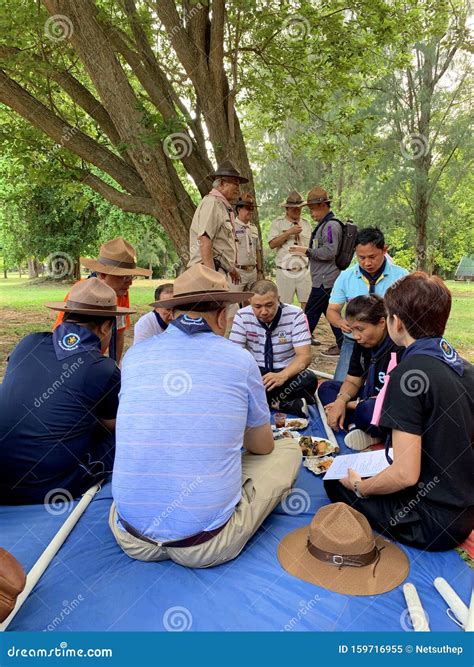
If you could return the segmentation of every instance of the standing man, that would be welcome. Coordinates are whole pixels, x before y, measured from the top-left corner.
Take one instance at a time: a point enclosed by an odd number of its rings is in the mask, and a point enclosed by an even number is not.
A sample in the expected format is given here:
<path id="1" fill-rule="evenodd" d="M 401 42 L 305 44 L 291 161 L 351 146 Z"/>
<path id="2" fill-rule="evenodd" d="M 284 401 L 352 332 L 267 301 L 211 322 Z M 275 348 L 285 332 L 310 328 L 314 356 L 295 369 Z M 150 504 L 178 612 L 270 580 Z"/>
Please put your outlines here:
<path id="1" fill-rule="evenodd" d="M 378 228 L 366 228 L 359 231 L 356 240 L 355 253 L 359 263 L 344 270 L 336 280 L 330 296 L 327 314 L 327 318 L 332 326 L 340 328 L 344 332 L 341 353 L 333 380 L 343 382 L 347 374 L 355 342 L 350 327 L 341 314 L 344 306 L 354 297 L 370 294 L 376 294 L 383 297 L 387 289 L 400 278 L 408 274 L 407 270 L 388 261 L 386 257 L 387 248 L 383 233 Z"/>
<path id="2" fill-rule="evenodd" d="M 341 223 L 336 218 L 330 207 L 331 203 L 326 191 L 322 187 L 316 186 L 309 191 L 306 204 L 309 208 L 311 216 L 317 224 L 312 233 L 308 245 L 296 245 L 289 249 L 291 253 L 297 255 L 304 255 L 309 259 L 312 287 L 309 299 L 305 311 L 312 334 L 319 321 L 321 314 L 326 314 L 332 287 L 341 270 L 336 265 L 336 258 L 342 237 Z M 321 352 L 322 356 L 335 358 L 339 356 L 342 343 L 342 333 L 339 329 L 331 325 L 332 330 L 336 340 L 336 344 Z M 320 344 L 313 340 L 313 344 Z"/>
<path id="3" fill-rule="evenodd" d="M 295 292 L 303 310 L 305 308 L 311 289 L 311 284 L 307 257 L 292 255 L 290 248 L 297 246 L 303 246 L 308 247 L 311 235 L 311 226 L 309 222 L 301 218 L 301 210 L 305 203 L 298 191 L 292 191 L 281 205 L 285 210 L 285 216 L 275 220 L 270 227 L 268 238 L 270 249 L 277 249 L 276 262 L 276 281 L 281 301 L 292 305 Z"/>
<path id="4" fill-rule="evenodd" d="M 237 262 L 236 267 L 240 277 L 239 282 L 234 286 L 236 291 L 243 291 L 250 290 L 251 286 L 259 279 L 263 277 L 259 268 L 263 267 L 261 250 L 257 227 L 251 223 L 253 212 L 257 206 L 252 196 L 245 192 L 240 198 L 236 205 L 237 218 L 235 220 L 235 228 L 237 251 Z"/>
<path id="5" fill-rule="evenodd" d="M 93 272 L 93 276 L 98 278 L 114 290 L 117 298 L 117 306 L 124 308 L 130 308 L 129 289 L 135 276 L 151 277 L 152 272 L 148 269 L 137 267 L 135 248 L 121 237 L 118 237 L 101 245 L 98 259 L 80 257 L 81 264 Z M 112 334 L 109 347 L 109 357 L 113 359 L 119 364 L 123 353 L 125 332 L 131 325 L 130 315 L 121 315 L 114 319 Z M 64 314 L 60 312 L 55 322 L 53 330 L 61 324 Z M 67 293 L 65 300 L 69 297 Z"/>

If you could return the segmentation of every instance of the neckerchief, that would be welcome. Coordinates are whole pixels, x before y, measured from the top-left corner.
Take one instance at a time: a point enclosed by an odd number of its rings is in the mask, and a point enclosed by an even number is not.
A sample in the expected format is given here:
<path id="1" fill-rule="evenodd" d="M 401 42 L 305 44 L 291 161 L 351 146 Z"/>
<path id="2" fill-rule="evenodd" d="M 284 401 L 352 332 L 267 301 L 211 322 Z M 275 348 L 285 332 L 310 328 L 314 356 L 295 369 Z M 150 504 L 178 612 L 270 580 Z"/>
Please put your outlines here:
<path id="1" fill-rule="evenodd" d="M 225 205 L 229 212 L 230 218 L 234 232 L 234 238 L 235 236 L 235 215 L 233 209 L 231 205 L 225 196 L 217 189 L 213 188 L 209 194 L 223 201 Z"/>
<path id="2" fill-rule="evenodd" d="M 101 343 L 99 338 L 95 334 L 85 327 L 75 323 L 70 323 L 66 322 L 59 325 L 53 332 L 52 337 L 55 354 L 58 360 L 62 360 L 74 355 L 94 350 L 101 351 Z"/>
<path id="3" fill-rule="evenodd" d="M 192 335 L 201 333 L 212 332 L 211 328 L 203 317 L 195 318 L 190 317 L 184 314 L 171 321 L 170 324 L 174 326 L 189 335 Z"/>
<path id="4" fill-rule="evenodd" d="M 313 247 L 313 243 L 317 233 L 322 227 L 324 225 L 332 219 L 335 218 L 333 211 L 329 211 L 326 216 L 322 219 L 314 229 L 312 232 L 309 245 L 309 249 Z"/>
<path id="5" fill-rule="evenodd" d="M 271 323 L 267 324 L 257 319 L 258 323 L 264 328 L 265 332 L 264 363 L 264 373 L 273 372 L 273 353 L 272 334 L 278 325 L 282 314 L 282 306 L 280 304 L 274 318 Z"/>
<path id="6" fill-rule="evenodd" d="M 371 353 L 371 359 L 365 383 L 362 392 L 362 398 L 365 399 L 374 396 L 375 392 L 375 371 L 376 361 L 387 352 L 393 344 L 392 338 L 387 334 L 380 345 L 375 348 L 372 348 Z"/>
<path id="7" fill-rule="evenodd" d="M 160 327 L 161 327 L 162 331 L 164 331 L 167 329 L 168 325 L 169 324 L 165 322 L 160 315 L 156 310 L 151 311 L 153 312 Z"/>
<path id="8" fill-rule="evenodd" d="M 375 293 L 375 287 L 379 279 L 383 274 L 385 270 L 387 260 L 384 257 L 384 261 L 380 268 L 373 274 L 370 274 L 359 265 L 359 269 L 363 277 L 365 278 L 369 285 L 369 294 Z"/>
<path id="9" fill-rule="evenodd" d="M 403 360 L 408 357 L 417 354 L 429 356 L 440 360 L 446 364 L 456 372 L 461 377 L 464 372 L 464 362 L 455 349 L 442 337 L 424 337 L 417 340 L 406 348 L 402 358 Z"/>

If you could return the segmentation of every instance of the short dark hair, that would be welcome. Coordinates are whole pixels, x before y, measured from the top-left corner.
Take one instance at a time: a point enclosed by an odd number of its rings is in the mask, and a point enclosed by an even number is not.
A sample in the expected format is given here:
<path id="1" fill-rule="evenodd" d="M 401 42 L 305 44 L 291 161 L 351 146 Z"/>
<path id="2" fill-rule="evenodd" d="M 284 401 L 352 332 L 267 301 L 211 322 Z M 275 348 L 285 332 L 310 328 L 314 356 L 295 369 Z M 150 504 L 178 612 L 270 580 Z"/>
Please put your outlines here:
<path id="1" fill-rule="evenodd" d="M 251 285 L 250 290 L 252 293 L 260 295 L 264 295 L 270 292 L 278 296 L 278 290 L 277 285 L 273 282 L 269 280 L 262 280 L 257 281 Z"/>
<path id="2" fill-rule="evenodd" d="M 365 245 L 372 244 L 379 249 L 383 249 L 385 245 L 385 240 L 383 232 L 379 229 L 375 227 L 367 227 L 359 231 L 356 238 L 356 245 Z"/>
<path id="3" fill-rule="evenodd" d="M 345 314 L 346 319 L 348 318 L 372 324 L 378 324 L 381 318 L 386 318 L 387 314 L 386 307 L 383 298 L 377 295 L 373 294 L 371 295 L 364 295 L 356 297 L 349 301 Z"/>
<path id="4" fill-rule="evenodd" d="M 403 323 L 408 333 L 412 338 L 417 339 L 424 337 L 441 337 L 444 333 L 451 309 L 451 293 L 439 276 L 430 276 L 423 272 L 415 272 L 400 279 L 389 287 L 385 295 L 385 302 L 390 316 L 397 315 Z"/>
<path id="5" fill-rule="evenodd" d="M 164 291 L 173 291 L 173 284 L 171 283 L 166 283 L 164 284 L 160 285 L 155 289 L 154 298 L 156 302 L 160 299 L 161 295 Z"/>
<path id="6" fill-rule="evenodd" d="M 208 301 L 202 301 L 204 302 L 185 304 L 181 305 L 173 309 L 174 311 L 185 312 L 191 311 L 195 312 L 204 313 L 215 312 L 226 307 L 228 304 L 224 302 Z"/>
<path id="7" fill-rule="evenodd" d="M 84 326 L 90 325 L 99 326 L 106 322 L 110 322 L 111 326 L 116 318 L 112 316 L 108 316 L 90 315 L 71 312 L 65 312 L 63 319 L 63 322 L 75 323 Z"/>

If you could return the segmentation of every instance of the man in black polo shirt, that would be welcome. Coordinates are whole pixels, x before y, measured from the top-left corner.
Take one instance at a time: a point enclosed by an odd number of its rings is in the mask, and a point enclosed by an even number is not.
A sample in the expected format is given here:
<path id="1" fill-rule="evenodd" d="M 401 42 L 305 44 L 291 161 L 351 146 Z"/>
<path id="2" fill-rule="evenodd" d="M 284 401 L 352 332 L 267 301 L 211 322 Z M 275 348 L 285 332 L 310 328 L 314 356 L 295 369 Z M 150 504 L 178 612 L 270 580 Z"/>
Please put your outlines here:
<path id="1" fill-rule="evenodd" d="M 65 498 L 74 498 L 112 471 L 115 446 L 114 431 L 120 385 L 120 372 L 115 361 L 102 355 L 109 345 L 114 318 L 136 311 L 116 306 L 115 291 L 96 277 L 72 286 L 67 302 L 45 304 L 48 308 L 64 312 L 64 320 L 53 332 L 33 333 L 22 339 L 11 354 L 3 383 L 0 387 L 0 504 L 28 504 L 48 502 L 54 492 Z"/>

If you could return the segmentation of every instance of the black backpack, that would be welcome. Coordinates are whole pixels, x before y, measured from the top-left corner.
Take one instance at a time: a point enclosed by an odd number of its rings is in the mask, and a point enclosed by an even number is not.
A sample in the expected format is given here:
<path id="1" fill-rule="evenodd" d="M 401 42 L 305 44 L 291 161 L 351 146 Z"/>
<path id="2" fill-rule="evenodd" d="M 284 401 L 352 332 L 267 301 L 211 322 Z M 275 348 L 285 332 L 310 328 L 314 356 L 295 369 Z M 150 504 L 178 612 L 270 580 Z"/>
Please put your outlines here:
<path id="1" fill-rule="evenodd" d="M 336 266 L 341 270 L 348 268 L 352 261 L 354 255 L 358 228 L 350 218 L 344 223 L 335 217 L 333 217 L 321 224 L 321 222 L 313 231 L 310 243 L 310 247 L 312 247 L 313 241 L 317 233 L 321 227 L 325 227 L 329 222 L 338 222 L 341 227 L 342 235 L 335 261 Z"/>

